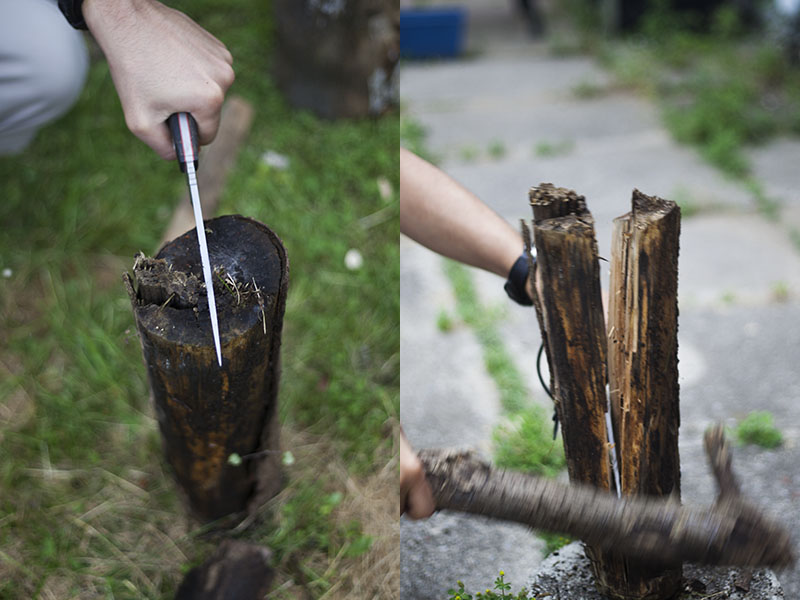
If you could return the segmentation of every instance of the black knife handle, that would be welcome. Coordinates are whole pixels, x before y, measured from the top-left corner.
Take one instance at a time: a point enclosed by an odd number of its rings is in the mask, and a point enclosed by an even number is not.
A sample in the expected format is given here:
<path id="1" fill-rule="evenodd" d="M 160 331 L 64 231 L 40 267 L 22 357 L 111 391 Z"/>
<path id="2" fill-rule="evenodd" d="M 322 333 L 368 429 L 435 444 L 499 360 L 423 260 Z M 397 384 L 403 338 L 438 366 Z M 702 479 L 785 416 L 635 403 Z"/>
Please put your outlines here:
<path id="1" fill-rule="evenodd" d="M 179 113 L 174 113 L 168 118 L 167 123 L 170 129 L 179 165 L 182 171 L 186 173 L 186 164 L 192 161 L 196 170 L 198 166 L 199 144 L 199 139 L 197 122 L 189 112 L 181 112 Z"/>

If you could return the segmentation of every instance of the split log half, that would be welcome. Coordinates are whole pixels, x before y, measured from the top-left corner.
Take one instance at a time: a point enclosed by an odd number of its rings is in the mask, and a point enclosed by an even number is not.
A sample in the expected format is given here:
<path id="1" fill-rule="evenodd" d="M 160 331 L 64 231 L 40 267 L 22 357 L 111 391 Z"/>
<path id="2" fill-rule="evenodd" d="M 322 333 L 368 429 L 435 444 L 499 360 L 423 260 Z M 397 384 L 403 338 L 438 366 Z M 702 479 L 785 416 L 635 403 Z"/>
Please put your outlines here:
<path id="1" fill-rule="evenodd" d="M 531 190 L 530 197 L 534 215 L 533 234 L 537 252 L 536 277 L 540 278 L 541 286 L 536 295 L 535 304 L 546 347 L 557 414 L 561 426 L 570 481 L 587 483 L 606 490 L 611 488 L 611 473 L 608 455 L 605 414 L 607 409 L 606 390 L 606 339 L 599 273 L 599 266 L 593 219 L 587 208 L 583 197 L 570 190 L 543 184 Z"/>
<path id="2" fill-rule="evenodd" d="M 603 490 L 613 489 L 611 465 L 606 427 L 607 398 L 606 393 L 606 340 L 600 281 L 600 274 L 593 219 L 586 206 L 584 197 L 571 190 L 544 183 L 531 189 L 529 196 L 534 217 L 533 234 L 537 255 L 533 275 L 539 283 L 534 301 L 542 337 L 545 344 L 557 416 L 560 423 L 570 481 L 592 485 Z M 585 550 L 597 580 L 603 581 L 603 572 L 617 568 L 619 559 L 604 554 L 589 542 Z"/>
<path id="3" fill-rule="evenodd" d="M 149 383 L 167 461 L 188 502 L 190 512 L 205 522 L 254 509 L 281 489 L 277 399 L 281 334 L 288 282 L 288 259 L 281 241 L 267 226 L 236 214 L 205 222 L 219 321 L 223 361 L 222 368 L 217 363 L 196 233 L 193 229 L 165 245 L 154 259 L 138 256 L 132 274 L 124 276 L 142 346 Z"/>
<path id="4" fill-rule="evenodd" d="M 678 351 L 678 260 L 680 225 L 680 210 L 674 202 L 646 195 L 634 189 L 631 212 L 615 220 L 612 241 L 608 333 L 609 391 L 622 493 L 628 495 L 672 496 L 675 501 L 680 501 L 680 467 L 678 447 L 679 414 Z M 603 572 L 597 588 L 613 598 L 637 600 L 671 598 L 681 590 L 682 571 L 680 563 L 653 569 L 624 558 L 622 564 Z"/>

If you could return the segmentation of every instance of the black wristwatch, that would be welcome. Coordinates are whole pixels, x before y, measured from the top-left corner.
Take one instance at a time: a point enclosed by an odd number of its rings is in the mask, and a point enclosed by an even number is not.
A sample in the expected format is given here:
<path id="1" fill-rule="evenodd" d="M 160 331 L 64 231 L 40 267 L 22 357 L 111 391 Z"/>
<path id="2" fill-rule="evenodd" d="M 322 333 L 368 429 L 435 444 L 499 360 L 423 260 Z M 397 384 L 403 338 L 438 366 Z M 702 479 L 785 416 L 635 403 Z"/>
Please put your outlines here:
<path id="1" fill-rule="evenodd" d="M 82 4 L 83 0 L 58 0 L 58 6 L 72 27 L 78 29 L 87 30 L 88 28 L 82 13 Z"/>
<path id="2" fill-rule="evenodd" d="M 505 291 L 510 298 L 517 303 L 524 306 L 531 306 L 533 303 L 526 290 L 526 284 L 529 272 L 528 256 L 527 252 L 523 252 L 520 257 L 516 260 L 509 273 L 508 278 L 504 286 Z M 535 249 L 532 253 L 532 259 L 535 264 L 536 258 Z"/>

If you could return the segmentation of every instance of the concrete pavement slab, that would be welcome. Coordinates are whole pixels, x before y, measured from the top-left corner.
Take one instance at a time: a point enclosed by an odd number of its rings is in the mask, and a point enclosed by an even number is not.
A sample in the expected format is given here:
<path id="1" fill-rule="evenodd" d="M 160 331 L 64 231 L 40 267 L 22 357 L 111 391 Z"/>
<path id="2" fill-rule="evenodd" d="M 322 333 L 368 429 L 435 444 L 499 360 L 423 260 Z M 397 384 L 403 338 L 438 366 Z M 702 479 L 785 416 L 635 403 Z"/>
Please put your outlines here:
<path id="1" fill-rule="evenodd" d="M 448 281 L 442 270 L 443 259 L 406 238 L 401 239 L 401 422 L 410 441 L 415 447 L 469 447 L 489 454 L 492 427 L 501 419 L 497 388 L 484 367 L 481 347 L 470 329 L 462 326 L 446 333 L 437 329 L 437 319 L 440 309 L 455 314 L 454 302 Z M 401 523 L 401 588 L 403 597 L 419 600 L 440 600 L 446 597 L 446 591 L 460 579 L 477 589 L 489 588 L 501 567 L 522 581 L 542 555 L 543 542 L 526 527 L 460 515 L 440 513 L 424 521 L 414 522 L 404 519 Z"/>
<path id="2" fill-rule="evenodd" d="M 493 425 L 499 418 L 500 411 L 497 388 L 483 366 L 482 350 L 472 331 L 464 326 L 445 334 L 437 329 L 438 313 L 443 309 L 453 314 L 455 305 L 450 285 L 441 268 L 442 258 L 403 236 L 401 240 L 400 271 L 401 294 L 400 311 L 401 335 L 401 421 L 409 441 L 416 447 L 438 447 L 442 446 L 469 447 L 487 453 Z"/>
<path id="3" fill-rule="evenodd" d="M 697 370 L 690 379 L 681 381 L 681 417 L 680 440 L 682 500 L 688 504 L 707 504 L 713 502 L 717 492 L 702 448 L 702 437 L 706 428 L 721 421 L 734 430 L 737 424 L 752 411 L 771 412 L 785 440 L 781 448 L 773 450 L 752 446 L 735 445 L 733 449 L 733 466 L 740 479 L 743 492 L 786 525 L 793 535 L 795 548 L 800 548 L 800 415 L 798 405 L 800 397 L 800 302 L 757 306 L 738 306 L 684 310 L 679 317 L 679 345 L 690 349 L 688 355 L 681 352 L 679 368 L 683 373 L 687 368 Z M 800 567 L 776 573 L 788 598 L 800 598 Z M 687 367 L 684 362 L 695 363 Z"/>
<path id="4" fill-rule="evenodd" d="M 750 150 L 747 155 L 752 165 L 754 177 L 759 181 L 763 182 L 767 195 L 776 197 L 786 204 L 793 206 L 800 206 L 800 173 L 797 168 L 800 163 L 800 138 L 782 138 Z"/>
<path id="5" fill-rule="evenodd" d="M 517 524 L 492 521 L 485 518 L 440 511 L 425 522 L 411 522 L 403 518 L 401 525 L 401 597 L 417 600 L 444 600 L 449 597 L 446 590 L 456 587 L 457 580 L 463 581 L 467 590 L 482 591 L 492 588 L 499 571 L 504 569 L 509 581 L 524 582 L 541 559 L 544 543 L 529 528 Z"/>

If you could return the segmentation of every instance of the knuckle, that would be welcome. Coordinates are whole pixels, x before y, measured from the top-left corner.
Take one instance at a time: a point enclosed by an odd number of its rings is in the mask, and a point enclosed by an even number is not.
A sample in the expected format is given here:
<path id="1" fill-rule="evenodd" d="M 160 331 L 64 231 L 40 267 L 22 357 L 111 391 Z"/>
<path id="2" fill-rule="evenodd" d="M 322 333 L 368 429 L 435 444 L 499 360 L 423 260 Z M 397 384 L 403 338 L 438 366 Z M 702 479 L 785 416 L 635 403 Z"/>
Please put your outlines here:
<path id="1" fill-rule="evenodd" d="M 142 115 L 137 113 L 125 113 L 125 119 L 126 125 L 131 132 L 138 137 L 146 135 L 150 129 L 149 121 Z"/>
<path id="2" fill-rule="evenodd" d="M 230 64 L 225 64 L 221 72 L 220 77 L 220 82 L 221 86 L 225 89 L 229 88 L 233 83 L 235 79 L 235 72 Z"/>
<path id="3" fill-rule="evenodd" d="M 231 53 L 228 49 L 228 48 L 223 45 L 223 57 L 225 61 L 227 64 L 232 65 L 233 63 L 233 57 Z"/>
<path id="4" fill-rule="evenodd" d="M 219 110 L 222 106 L 224 99 L 225 94 L 223 89 L 218 85 L 211 85 L 207 93 L 207 102 L 210 108 L 215 112 Z"/>

